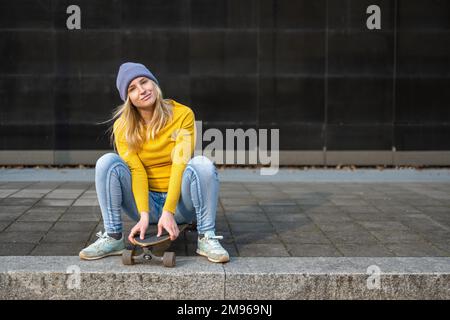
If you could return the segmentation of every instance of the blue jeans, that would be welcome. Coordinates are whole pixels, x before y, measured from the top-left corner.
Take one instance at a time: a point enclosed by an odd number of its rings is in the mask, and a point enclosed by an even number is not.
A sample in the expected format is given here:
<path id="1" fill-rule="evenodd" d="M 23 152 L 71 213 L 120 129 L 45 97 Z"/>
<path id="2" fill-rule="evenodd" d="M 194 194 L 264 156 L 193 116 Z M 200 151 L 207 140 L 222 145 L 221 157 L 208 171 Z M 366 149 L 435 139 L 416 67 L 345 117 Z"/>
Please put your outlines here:
<path id="1" fill-rule="evenodd" d="M 217 170 L 212 161 L 203 155 L 199 155 L 190 159 L 183 173 L 180 196 L 174 217 L 177 223 L 190 223 L 196 220 L 198 233 L 203 233 L 210 230 L 215 231 L 215 223 L 219 192 L 219 182 Z M 97 195 L 102 214 L 105 229 L 107 233 L 121 233 L 123 229 L 121 214 L 123 210 L 133 221 L 139 221 L 140 217 L 132 191 L 131 182 L 131 173 L 129 167 L 117 153 L 106 153 L 97 160 L 95 170 L 95 182 Z M 162 213 L 162 209 L 168 192 L 157 192 L 149 190 L 149 194 L 150 224 L 157 224 Z"/>

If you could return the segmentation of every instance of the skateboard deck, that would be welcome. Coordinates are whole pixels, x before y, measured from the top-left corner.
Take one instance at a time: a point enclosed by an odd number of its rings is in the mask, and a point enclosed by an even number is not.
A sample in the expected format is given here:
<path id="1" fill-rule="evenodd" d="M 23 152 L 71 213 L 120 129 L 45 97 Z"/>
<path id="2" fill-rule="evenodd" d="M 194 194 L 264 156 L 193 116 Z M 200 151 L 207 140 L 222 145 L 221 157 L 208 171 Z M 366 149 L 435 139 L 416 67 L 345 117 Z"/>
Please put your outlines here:
<path id="1" fill-rule="evenodd" d="M 167 232 L 163 232 L 158 238 L 156 234 L 150 235 L 146 235 L 144 239 L 140 239 L 140 235 L 135 236 L 133 239 L 135 243 L 136 244 L 143 247 L 155 246 L 166 241 L 170 241 L 170 237 L 168 233 Z M 178 224 L 179 233 L 183 232 L 186 228 L 190 226 L 189 224 L 180 224 L 179 226 Z"/>
<path id="2" fill-rule="evenodd" d="M 171 243 L 169 233 L 165 232 L 159 237 L 154 233 L 150 235 L 146 234 L 144 239 L 140 239 L 140 235 L 138 235 L 133 238 L 134 242 L 132 248 L 128 248 L 123 251 L 122 258 L 123 265 L 133 265 L 137 259 L 145 261 L 154 260 L 162 262 L 165 267 L 174 267 L 176 262 L 175 252 L 166 252 Z M 178 226 L 180 234 L 184 231 L 191 230 L 195 230 L 196 226 L 195 224 L 179 224 Z M 143 253 L 139 255 L 135 254 L 138 246 L 142 247 Z M 155 254 L 157 253 L 162 254 L 162 256 Z"/>

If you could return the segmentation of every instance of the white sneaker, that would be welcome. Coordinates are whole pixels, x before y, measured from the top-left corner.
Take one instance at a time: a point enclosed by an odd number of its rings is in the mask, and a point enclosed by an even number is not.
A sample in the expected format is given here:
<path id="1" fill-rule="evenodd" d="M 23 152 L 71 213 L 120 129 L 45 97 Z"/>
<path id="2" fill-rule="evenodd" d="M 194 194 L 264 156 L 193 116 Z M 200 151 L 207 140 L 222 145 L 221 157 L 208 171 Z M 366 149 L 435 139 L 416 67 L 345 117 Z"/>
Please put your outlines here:
<path id="1" fill-rule="evenodd" d="M 209 261 L 222 263 L 224 262 L 228 262 L 230 258 L 228 253 L 222 246 L 217 239 L 223 239 L 223 236 L 216 236 L 214 231 L 206 231 L 203 237 L 199 237 L 198 240 L 197 254 L 207 257 Z"/>

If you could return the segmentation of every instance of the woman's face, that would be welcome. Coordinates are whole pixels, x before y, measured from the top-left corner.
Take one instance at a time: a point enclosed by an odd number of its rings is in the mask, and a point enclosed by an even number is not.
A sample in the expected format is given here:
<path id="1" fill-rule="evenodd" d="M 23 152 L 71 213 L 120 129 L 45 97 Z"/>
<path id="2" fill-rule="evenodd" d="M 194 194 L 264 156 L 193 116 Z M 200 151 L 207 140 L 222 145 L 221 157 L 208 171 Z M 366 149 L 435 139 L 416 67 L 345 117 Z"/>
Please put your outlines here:
<path id="1" fill-rule="evenodd" d="M 152 106 L 155 102 L 156 98 L 153 82 L 149 79 L 145 77 L 138 77 L 131 81 L 128 87 L 128 95 L 133 105 L 139 108 L 144 108 Z"/>

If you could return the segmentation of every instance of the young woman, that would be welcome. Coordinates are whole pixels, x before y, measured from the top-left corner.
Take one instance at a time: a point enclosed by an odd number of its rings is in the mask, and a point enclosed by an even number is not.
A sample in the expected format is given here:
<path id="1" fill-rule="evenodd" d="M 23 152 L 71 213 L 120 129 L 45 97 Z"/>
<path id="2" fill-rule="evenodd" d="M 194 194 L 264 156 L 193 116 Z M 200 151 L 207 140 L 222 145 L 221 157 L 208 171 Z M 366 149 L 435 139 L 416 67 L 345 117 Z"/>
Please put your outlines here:
<path id="1" fill-rule="evenodd" d="M 215 166 L 210 159 L 204 156 L 191 157 L 195 148 L 196 134 L 194 113 L 190 108 L 171 99 L 164 99 L 158 82 L 154 75 L 142 64 L 127 62 L 120 66 L 116 83 L 121 99 L 125 102 L 114 112 L 111 139 L 118 153 L 108 153 L 100 157 L 96 162 L 95 175 L 96 190 L 103 218 L 105 232 L 96 234 L 100 239 L 78 253 L 81 259 L 92 260 L 114 255 L 120 255 L 125 247 L 121 215 L 122 210 L 137 223 L 132 229 L 128 237 L 129 242 L 133 242 L 133 237 L 139 233 L 142 240 L 150 223 L 158 224 L 158 236 L 165 230 L 169 233 L 171 240 L 175 240 L 179 234 L 178 224 L 196 221 L 198 233 L 197 253 L 206 257 L 213 262 L 229 262 L 229 254 L 217 240 L 223 237 L 215 235 L 215 222 L 219 188 L 218 174 Z"/>

